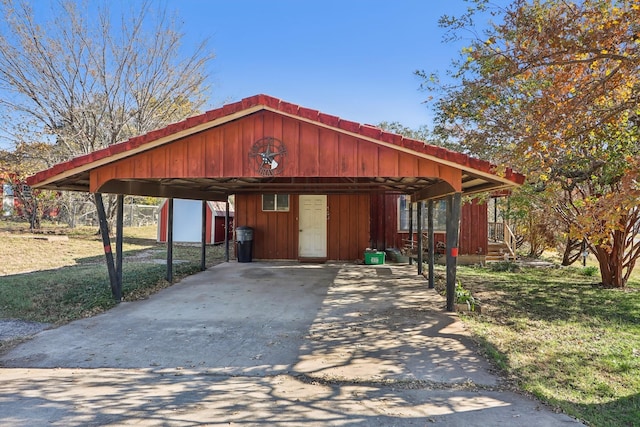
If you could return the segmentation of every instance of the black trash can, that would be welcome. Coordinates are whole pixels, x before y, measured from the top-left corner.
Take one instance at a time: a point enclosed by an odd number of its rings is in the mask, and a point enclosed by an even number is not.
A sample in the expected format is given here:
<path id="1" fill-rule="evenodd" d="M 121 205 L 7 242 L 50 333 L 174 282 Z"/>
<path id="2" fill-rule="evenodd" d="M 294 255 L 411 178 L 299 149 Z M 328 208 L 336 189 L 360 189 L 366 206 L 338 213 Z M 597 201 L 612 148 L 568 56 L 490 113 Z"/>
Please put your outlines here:
<path id="1" fill-rule="evenodd" d="M 236 228 L 237 254 L 238 262 L 252 262 L 252 255 L 253 233 L 253 228 L 246 226 L 241 226 Z"/>

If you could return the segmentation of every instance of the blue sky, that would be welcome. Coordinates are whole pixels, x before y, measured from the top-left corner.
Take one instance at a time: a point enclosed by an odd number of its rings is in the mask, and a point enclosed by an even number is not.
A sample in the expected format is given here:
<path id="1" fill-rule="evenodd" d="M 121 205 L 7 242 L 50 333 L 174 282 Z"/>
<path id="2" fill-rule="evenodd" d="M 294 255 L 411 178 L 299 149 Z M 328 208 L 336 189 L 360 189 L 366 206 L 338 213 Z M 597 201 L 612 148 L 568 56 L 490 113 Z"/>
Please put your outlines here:
<path id="1" fill-rule="evenodd" d="M 376 125 L 383 121 L 398 122 L 415 129 L 423 125 L 431 126 L 433 114 L 429 106 L 423 104 L 429 95 L 419 90 L 421 80 L 413 74 L 418 68 L 430 72 L 445 71 L 464 43 L 443 43 L 444 30 L 437 25 L 442 14 L 461 15 L 470 4 L 464 0 L 150 0 L 154 6 L 176 13 L 181 20 L 185 50 L 207 38 L 216 56 L 210 67 L 212 89 L 206 110 L 256 94 L 263 93 L 297 104 L 360 123 Z M 104 0 L 116 12 L 129 8 L 131 0 Z M 509 0 L 493 0 L 491 4 L 506 5 Z M 31 0 L 33 5 L 43 5 L 37 0 Z"/>
<path id="2" fill-rule="evenodd" d="M 412 128 L 431 123 L 432 112 L 422 102 L 429 96 L 419 90 L 420 80 L 413 74 L 416 69 L 445 70 L 460 47 L 441 42 L 444 30 L 438 27 L 437 21 L 442 14 L 459 15 L 469 6 L 464 0 L 318 0 L 314 1 L 298 0 L 164 0 L 170 10 L 175 10 L 184 21 L 186 41 L 208 38 L 217 57 L 212 65 L 213 90 L 210 108 L 256 94 L 263 93 L 360 123 L 377 124 L 383 121 L 397 121 Z"/>

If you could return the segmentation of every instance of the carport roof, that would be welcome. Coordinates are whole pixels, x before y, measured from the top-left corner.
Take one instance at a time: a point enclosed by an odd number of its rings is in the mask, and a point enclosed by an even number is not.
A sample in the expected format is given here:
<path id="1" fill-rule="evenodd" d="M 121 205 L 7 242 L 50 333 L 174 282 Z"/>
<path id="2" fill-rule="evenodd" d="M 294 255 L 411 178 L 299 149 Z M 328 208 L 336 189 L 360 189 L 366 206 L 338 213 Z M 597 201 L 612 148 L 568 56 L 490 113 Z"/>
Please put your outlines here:
<path id="1" fill-rule="evenodd" d="M 243 118 L 261 111 L 268 111 L 386 147 L 459 170 L 462 178 L 461 189 L 463 193 L 469 194 L 506 188 L 521 184 L 526 178 L 508 168 L 498 173 L 498 168 L 490 163 L 473 157 L 389 132 L 371 125 L 361 124 L 294 104 L 266 95 L 255 95 L 241 100 L 113 145 L 103 149 L 60 163 L 29 178 L 26 182 L 35 188 L 58 190 L 91 191 L 91 172 L 99 168 L 178 140 Z M 236 177 L 232 180 L 204 178 L 182 180 L 171 177 L 122 182 L 105 188 L 106 192 L 163 196 L 173 196 L 173 192 L 166 189 L 172 186 L 181 190 L 174 193 L 184 194 L 189 198 L 202 198 L 215 187 L 215 192 L 230 194 L 246 191 L 275 191 L 280 188 L 289 192 L 301 192 L 324 185 L 335 188 L 348 186 L 356 191 L 387 191 L 417 194 L 422 198 L 432 198 L 452 192 L 447 184 L 439 188 L 441 181 L 414 177 L 376 177 L 363 178 L 344 177 L 347 181 L 338 183 L 334 180 L 306 180 L 302 187 L 295 179 L 248 177 Z"/>

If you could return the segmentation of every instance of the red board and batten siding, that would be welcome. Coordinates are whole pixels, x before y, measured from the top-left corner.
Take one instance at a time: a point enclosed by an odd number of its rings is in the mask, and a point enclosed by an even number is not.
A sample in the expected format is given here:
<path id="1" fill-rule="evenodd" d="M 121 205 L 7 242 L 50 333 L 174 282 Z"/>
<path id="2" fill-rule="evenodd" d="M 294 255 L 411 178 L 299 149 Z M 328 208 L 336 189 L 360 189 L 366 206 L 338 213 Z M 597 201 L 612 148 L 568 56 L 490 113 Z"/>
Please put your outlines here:
<path id="1" fill-rule="evenodd" d="M 371 236 L 372 246 L 380 250 L 390 248 L 402 248 L 409 237 L 408 233 L 398 231 L 398 195 L 385 195 L 379 194 L 371 196 Z M 459 241 L 459 251 L 460 255 L 486 254 L 488 241 L 487 216 L 487 205 L 475 199 L 462 205 Z M 445 242 L 445 234 L 436 232 L 435 237 L 436 242 Z"/>
<path id="2" fill-rule="evenodd" d="M 263 212 L 261 194 L 237 194 L 235 205 L 235 219 L 239 226 L 251 226 L 254 230 L 253 257 L 257 259 L 298 259 L 299 213 L 299 200 L 297 195 L 290 195 L 290 208 L 288 212 Z M 351 260 L 362 259 L 364 250 L 369 246 L 369 210 L 370 200 L 368 194 L 360 195 L 343 195 L 327 195 L 328 216 L 327 223 L 327 260 Z"/>
<path id="3" fill-rule="evenodd" d="M 209 178 L 232 177 L 260 177 L 253 161 L 248 155 L 254 142 L 265 136 L 281 139 L 287 147 L 287 155 L 283 162 L 281 177 L 373 177 L 377 176 L 394 177 L 414 176 L 440 178 L 447 181 L 457 190 L 461 189 L 461 170 L 441 164 L 346 134 L 332 131 L 311 123 L 304 122 L 268 111 L 261 111 L 242 118 L 175 141 L 94 169 L 90 172 L 91 192 L 98 192 L 101 186 L 112 179 L 145 178 Z"/>
<path id="4" fill-rule="evenodd" d="M 461 214 L 459 241 L 460 255 L 486 255 L 488 248 L 488 222 L 487 203 L 474 199 L 469 203 L 463 204 Z"/>
<path id="5" fill-rule="evenodd" d="M 329 216 L 328 223 L 328 240 L 327 244 L 328 258 L 334 260 L 349 260 L 362 259 L 364 250 L 370 246 L 370 219 L 369 215 L 370 197 L 367 193 L 358 195 L 329 195 L 327 199 Z"/>
<path id="6" fill-rule="evenodd" d="M 298 225 L 297 221 L 298 203 L 298 197 L 290 197 L 289 212 L 263 212 L 261 194 L 237 194 L 235 198 L 235 218 L 237 226 L 248 226 L 253 228 L 253 259 L 297 259 L 298 237 Z"/>
<path id="7" fill-rule="evenodd" d="M 145 149 L 146 145 L 166 144 L 174 136 L 190 134 L 189 130 L 198 128 L 202 131 L 209 128 L 209 124 L 220 127 L 224 123 L 242 118 L 248 115 L 264 109 L 275 111 L 278 116 L 287 115 L 297 121 L 310 121 L 322 127 L 327 126 L 333 128 L 340 134 L 350 133 L 356 137 L 371 138 L 379 141 L 383 144 L 390 144 L 401 150 L 406 149 L 461 166 L 465 166 L 486 174 L 495 174 L 495 167 L 487 162 L 436 146 L 426 145 L 422 142 L 410 139 L 367 125 L 363 125 L 331 115 L 290 103 L 261 93 L 238 101 L 171 125 L 85 155 L 55 165 L 28 178 L 28 184 L 34 186 L 54 185 L 59 175 L 68 173 L 77 168 L 82 168 L 95 162 L 102 162 L 112 157 L 117 157 L 128 151 L 135 150 Z M 159 158 L 147 158 L 147 162 L 137 163 L 137 176 L 149 177 L 157 167 L 164 163 L 164 159 Z M 507 180 L 515 184 L 523 184 L 525 177 L 506 168 L 504 176 Z M 203 155 L 202 148 L 205 147 L 204 156 L 208 158 L 208 165 L 215 161 L 209 154 L 211 146 L 195 145 L 192 152 L 196 155 Z M 103 181 L 97 180 L 94 175 L 89 191 L 93 191 L 109 178 L 108 173 L 113 171 L 103 170 Z M 196 170 L 201 170 L 201 163 L 187 164 L 194 168 L 188 173 L 192 174 Z M 453 182 L 456 191 L 460 190 L 460 182 Z M 283 126 L 283 135 L 287 135 L 288 126 Z M 263 132 L 269 128 L 264 126 L 256 130 Z M 391 159 L 391 157 L 379 157 L 379 161 Z M 93 171 L 98 165 L 88 168 Z M 277 130 L 276 125 L 271 130 Z"/>

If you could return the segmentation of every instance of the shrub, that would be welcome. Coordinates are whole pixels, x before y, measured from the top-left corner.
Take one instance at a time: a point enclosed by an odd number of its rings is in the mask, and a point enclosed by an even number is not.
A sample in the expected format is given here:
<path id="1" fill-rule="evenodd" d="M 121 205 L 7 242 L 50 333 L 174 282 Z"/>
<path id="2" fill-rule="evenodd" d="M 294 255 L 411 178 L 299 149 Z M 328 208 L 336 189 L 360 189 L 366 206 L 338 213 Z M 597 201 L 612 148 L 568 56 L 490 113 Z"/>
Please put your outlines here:
<path id="1" fill-rule="evenodd" d="M 497 272 L 518 272 L 520 269 L 516 263 L 512 262 L 504 261 L 500 261 L 502 262 L 487 263 L 487 267 L 492 271 Z"/>
<path id="2" fill-rule="evenodd" d="M 585 276 L 590 277 L 596 276 L 596 275 L 598 272 L 598 268 L 595 266 L 586 266 L 581 270 L 581 274 Z"/>

